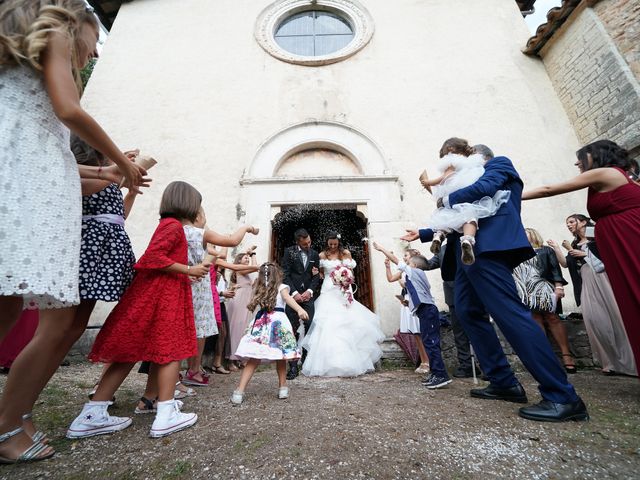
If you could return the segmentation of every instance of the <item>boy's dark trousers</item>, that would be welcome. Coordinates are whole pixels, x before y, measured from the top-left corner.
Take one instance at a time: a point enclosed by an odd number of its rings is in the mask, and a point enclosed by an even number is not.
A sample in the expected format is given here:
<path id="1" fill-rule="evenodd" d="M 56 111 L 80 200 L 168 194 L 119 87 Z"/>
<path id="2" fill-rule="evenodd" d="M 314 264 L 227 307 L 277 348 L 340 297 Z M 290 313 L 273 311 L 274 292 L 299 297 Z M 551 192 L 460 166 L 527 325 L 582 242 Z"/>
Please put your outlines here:
<path id="1" fill-rule="evenodd" d="M 449 378 L 445 368 L 441 353 L 440 336 L 440 326 L 439 311 L 435 305 L 422 303 L 415 312 L 419 320 L 420 324 L 421 337 L 426 351 L 428 355 L 431 373 L 439 377 Z"/>

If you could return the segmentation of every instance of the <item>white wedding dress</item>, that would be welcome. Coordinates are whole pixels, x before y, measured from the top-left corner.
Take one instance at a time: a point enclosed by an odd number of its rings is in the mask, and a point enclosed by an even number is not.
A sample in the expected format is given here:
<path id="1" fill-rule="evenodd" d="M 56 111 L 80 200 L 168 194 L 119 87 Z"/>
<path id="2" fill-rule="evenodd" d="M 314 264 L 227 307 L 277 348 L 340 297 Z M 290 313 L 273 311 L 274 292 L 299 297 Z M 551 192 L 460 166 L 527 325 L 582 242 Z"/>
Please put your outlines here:
<path id="1" fill-rule="evenodd" d="M 379 317 L 355 300 L 351 304 L 347 303 L 339 287 L 334 284 L 330 277 L 330 272 L 340 264 L 340 260 L 327 260 L 321 259 L 320 264 L 324 277 L 320 295 L 315 302 L 315 314 L 310 330 L 301 342 L 301 347 L 309 351 L 301 372 L 307 376 L 354 377 L 374 370 L 375 364 L 383 354 L 380 344 L 385 338 L 380 328 Z M 351 269 L 355 268 L 356 261 L 344 259 L 341 264 Z"/>

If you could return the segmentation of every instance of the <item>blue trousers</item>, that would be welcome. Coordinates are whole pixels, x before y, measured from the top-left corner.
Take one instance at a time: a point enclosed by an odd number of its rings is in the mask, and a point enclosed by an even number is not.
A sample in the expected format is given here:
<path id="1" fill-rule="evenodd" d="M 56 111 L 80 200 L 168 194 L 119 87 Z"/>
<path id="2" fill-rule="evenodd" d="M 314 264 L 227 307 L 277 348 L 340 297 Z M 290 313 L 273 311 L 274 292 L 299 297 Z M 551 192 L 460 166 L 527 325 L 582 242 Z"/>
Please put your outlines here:
<path id="1" fill-rule="evenodd" d="M 449 378 L 445 368 L 441 353 L 440 334 L 440 323 L 439 312 L 436 306 L 432 304 L 426 304 L 422 303 L 415 312 L 419 320 L 420 324 L 421 338 L 429 359 L 431 373 L 440 377 Z"/>
<path id="2" fill-rule="evenodd" d="M 530 310 L 523 305 L 517 293 L 511 269 L 505 260 L 496 255 L 487 254 L 476 257 L 476 262 L 469 266 L 458 265 L 455 287 L 455 305 L 457 314 L 473 346 L 482 369 L 493 385 L 500 387 L 510 387 L 518 383 L 504 353 L 493 326 L 484 315 L 485 309 L 491 316 L 524 365 L 539 384 L 540 393 L 544 399 L 557 403 L 567 403 L 577 401 L 578 397 L 563 368 L 553 351 L 545 333 L 533 319 Z"/>

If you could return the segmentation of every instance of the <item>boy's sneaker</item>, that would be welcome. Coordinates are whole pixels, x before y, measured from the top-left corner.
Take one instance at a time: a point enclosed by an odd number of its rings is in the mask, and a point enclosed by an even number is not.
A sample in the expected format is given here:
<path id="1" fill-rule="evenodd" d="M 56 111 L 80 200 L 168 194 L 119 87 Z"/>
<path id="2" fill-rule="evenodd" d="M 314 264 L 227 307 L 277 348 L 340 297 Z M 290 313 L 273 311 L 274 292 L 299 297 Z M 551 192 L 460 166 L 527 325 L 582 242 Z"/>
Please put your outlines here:
<path id="1" fill-rule="evenodd" d="M 438 389 L 443 387 L 453 382 L 452 381 L 449 377 L 443 377 L 435 375 L 432 375 L 429 381 L 425 386 L 429 389 Z"/>
<path id="2" fill-rule="evenodd" d="M 109 415 L 107 411 L 110 402 L 88 402 L 84 407 L 81 413 L 72 423 L 67 432 L 66 436 L 71 439 L 84 438 L 98 435 L 107 434 L 122 430 L 131 425 L 132 419 L 128 417 L 118 417 Z"/>
<path id="3" fill-rule="evenodd" d="M 424 378 L 421 382 L 421 384 L 425 386 L 429 384 L 430 383 L 432 378 L 434 375 L 433 373 L 429 372 Z"/>
<path id="4" fill-rule="evenodd" d="M 152 438 L 160 438 L 182 430 L 192 426 L 197 422 L 197 414 L 193 413 L 182 413 L 175 402 L 175 400 L 171 400 L 157 403 L 158 412 L 150 430 L 149 436 Z"/>

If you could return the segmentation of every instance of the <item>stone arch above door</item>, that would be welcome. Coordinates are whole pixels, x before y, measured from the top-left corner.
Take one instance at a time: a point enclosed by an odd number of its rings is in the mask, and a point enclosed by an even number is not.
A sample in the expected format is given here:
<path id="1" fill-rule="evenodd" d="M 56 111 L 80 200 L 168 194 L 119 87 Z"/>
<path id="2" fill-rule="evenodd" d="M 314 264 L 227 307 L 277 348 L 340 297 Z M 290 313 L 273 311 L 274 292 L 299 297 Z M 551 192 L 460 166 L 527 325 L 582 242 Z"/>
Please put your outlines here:
<path id="1" fill-rule="evenodd" d="M 314 121 L 292 125 L 277 133 L 261 144 L 254 158 L 243 176 L 243 180 L 252 180 L 274 178 L 279 178 L 286 172 L 289 177 L 291 173 L 291 165 L 286 164 L 302 152 L 316 150 L 322 150 L 335 153 L 348 159 L 353 163 L 352 169 L 343 161 L 343 167 L 335 170 L 336 174 L 332 174 L 331 170 L 323 171 L 321 176 L 377 177 L 389 175 L 390 171 L 382 151 L 378 145 L 366 135 L 352 127 L 336 122 L 324 122 Z"/>

